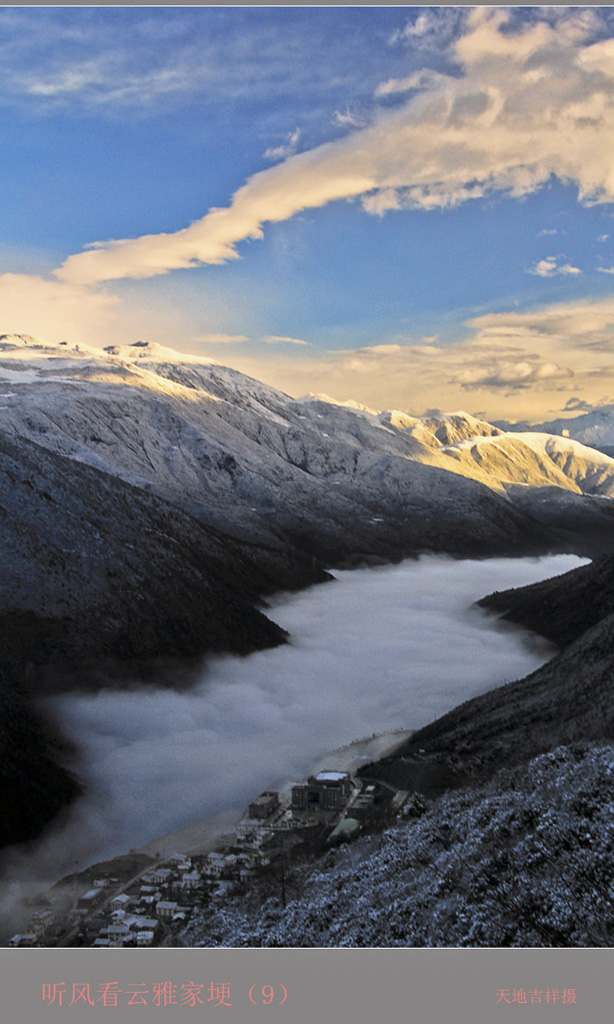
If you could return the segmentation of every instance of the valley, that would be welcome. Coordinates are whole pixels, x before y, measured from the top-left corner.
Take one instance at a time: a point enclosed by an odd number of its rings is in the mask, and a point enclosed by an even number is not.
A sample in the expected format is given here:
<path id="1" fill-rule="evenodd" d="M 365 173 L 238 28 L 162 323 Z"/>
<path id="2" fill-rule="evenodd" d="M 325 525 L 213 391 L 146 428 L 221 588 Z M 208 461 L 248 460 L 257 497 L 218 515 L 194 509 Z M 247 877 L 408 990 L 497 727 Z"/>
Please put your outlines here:
<path id="1" fill-rule="evenodd" d="M 423 726 L 394 757 L 369 768 L 374 783 L 417 792 L 414 757 L 433 759 L 435 779 L 485 783 L 502 763 L 512 767 L 564 743 L 609 742 L 612 725 L 607 680 L 612 657 L 609 626 L 614 479 L 614 459 L 574 439 L 533 430 L 510 431 L 462 412 L 420 419 L 395 411 L 376 411 L 316 394 L 296 399 L 208 359 L 186 356 L 146 343 L 100 349 L 51 345 L 28 336 L 4 335 L 0 340 L 0 380 L 6 391 L 0 411 L 0 513 L 5 571 L 0 586 L 3 823 L 0 841 L 6 849 L 37 840 L 87 795 L 90 784 L 79 766 L 80 750 L 46 702 L 81 695 L 129 694 L 134 688 L 174 686 L 191 692 L 203 670 L 227 654 L 251 657 L 293 643 L 293 629 L 278 623 L 268 607 L 275 594 L 294 594 L 315 583 L 333 585 L 335 573 L 442 554 L 460 560 L 572 555 L 593 561 L 569 576 L 576 601 L 565 601 L 566 588 L 544 580 L 526 592 L 484 600 L 483 606 L 537 631 L 563 649 L 560 654 L 525 679 L 498 689 L 492 676 L 483 694 Z M 408 714 L 387 726 L 415 726 Z M 437 780 L 429 788 L 428 799 L 440 799 Z"/>

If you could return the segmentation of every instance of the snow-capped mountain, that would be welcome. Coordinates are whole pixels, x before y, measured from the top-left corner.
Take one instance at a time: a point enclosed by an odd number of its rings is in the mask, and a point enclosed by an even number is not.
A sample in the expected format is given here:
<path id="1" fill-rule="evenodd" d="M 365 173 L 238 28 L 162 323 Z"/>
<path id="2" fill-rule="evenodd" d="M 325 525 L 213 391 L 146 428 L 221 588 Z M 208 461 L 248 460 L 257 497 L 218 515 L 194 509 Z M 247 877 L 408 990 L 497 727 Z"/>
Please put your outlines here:
<path id="1" fill-rule="evenodd" d="M 614 404 L 606 404 L 572 417 L 560 417 L 529 428 L 527 424 L 517 424 L 513 425 L 500 423 L 501 428 L 508 427 L 513 430 L 524 429 L 529 429 L 574 439 L 584 445 L 598 449 L 608 454 L 614 453 Z"/>
<path id="2" fill-rule="evenodd" d="M 528 521 L 526 513 L 541 510 L 518 506 L 510 489 L 514 484 L 530 488 L 553 487 L 579 495 L 610 496 L 614 491 L 614 461 L 570 441 L 527 434 L 505 433 L 464 413 L 422 420 L 394 411 L 379 412 L 317 395 L 298 400 L 205 358 L 186 356 L 145 343 L 99 350 L 49 345 L 27 337 L 6 336 L 0 340 L 0 381 L 4 381 L 0 423 L 3 433 L 27 439 L 57 454 L 103 471 L 172 502 L 216 528 L 251 541 L 280 541 L 332 561 L 363 554 L 390 555 L 426 547 L 456 551 L 482 545 L 481 553 L 548 544 L 536 523 Z"/>

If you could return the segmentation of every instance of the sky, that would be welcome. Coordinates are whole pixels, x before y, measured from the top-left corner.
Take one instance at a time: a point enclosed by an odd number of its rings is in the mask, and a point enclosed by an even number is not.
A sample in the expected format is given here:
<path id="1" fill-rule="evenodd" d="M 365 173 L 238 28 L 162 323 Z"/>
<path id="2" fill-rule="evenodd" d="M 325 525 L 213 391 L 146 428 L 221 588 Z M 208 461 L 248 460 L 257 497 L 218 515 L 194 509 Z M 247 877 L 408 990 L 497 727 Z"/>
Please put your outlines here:
<path id="1" fill-rule="evenodd" d="M 461 409 L 488 418 L 544 420 L 614 401 L 614 9 L 595 7 L 191 7 L 0 7 L 1 129 L 0 331 L 99 346 L 147 340 L 219 360 L 297 396 L 312 392 L 417 414 Z"/>

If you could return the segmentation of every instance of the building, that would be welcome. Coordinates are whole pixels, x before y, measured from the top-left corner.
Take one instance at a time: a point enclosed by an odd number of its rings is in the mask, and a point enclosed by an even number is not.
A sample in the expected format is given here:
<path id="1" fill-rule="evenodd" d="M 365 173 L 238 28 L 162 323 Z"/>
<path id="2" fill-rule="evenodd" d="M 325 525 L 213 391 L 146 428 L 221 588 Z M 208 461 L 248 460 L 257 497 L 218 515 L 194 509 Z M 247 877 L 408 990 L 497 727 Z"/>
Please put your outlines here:
<path id="1" fill-rule="evenodd" d="M 108 927 L 107 934 L 109 946 L 118 947 L 124 946 L 126 944 L 134 941 L 134 935 L 128 926 L 124 924 L 116 924 Z"/>
<path id="2" fill-rule="evenodd" d="M 376 789 L 375 785 L 370 784 L 359 794 L 353 802 L 350 809 L 352 817 L 362 822 L 376 813 Z"/>
<path id="3" fill-rule="evenodd" d="M 196 889 L 200 886 L 202 881 L 200 873 L 195 870 L 190 872 L 187 872 L 182 875 L 181 884 L 183 888 L 191 890 Z"/>
<path id="4" fill-rule="evenodd" d="M 132 899 L 127 893 L 121 893 L 112 899 L 111 904 L 114 908 L 119 909 L 124 909 L 131 903 Z"/>
<path id="5" fill-rule="evenodd" d="M 28 933 L 34 933 L 41 942 L 50 936 L 54 932 L 56 925 L 56 917 L 52 910 L 42 910 L 34 913 L 27 929 Z"/>
<path id="6" fill-rule="evenodd" d="M 173 853 L 168 859 L 176 869 L 183 872 L 191 870 L 192 864 L 191 859 L 185 855 L 180 853 Z"/>
<path id="7" fill-rule="evenodd" d="M 154 878 L 156 882 L 163 884 L 169 884 L 172 880 L 173 871 L 168 868 L 159 868 L 154 871 Z"/>
<path id="8" fill-rule="evenodd" d="M 329 817 L 340 811 L 346 804 L 351 792 L 351 778 L 348 772 L 324 771 L 308 778 L 306 783 L 292 786 L 292 812 L 301 816 Z"/>
<path id="9" fill-rule="evenodd" d="M 77 909 L 89 911 L 100 902 L 104 895 L 104 890 L 101 888 L 93 888 L 88 891 L 79 898 L 77 904 Z"/>
<path id="10" fill-rule="evenodd" d="M 279 794 L 275 791 L 265 791 L 258 796 L 255 800 L 250 803 L 248 812 L 250 819 L 264 819 L 270 816 L 279 806 Z"/>
<path id="11" fill-rule="evenodd" d="M 155 907 L 158 918 L 163 919 L 170 920 L 174 915 L 177 912 L 178 906 L 176 902 L 164 901 L 160 901 Z"/>
<path id="12" fill-rule="evenodd" d="M 7 944 L 10 947 L 32 947 L 36 945 L 37 941 L 37 936 L 33 933 L 27 933 L 23 934 L 17 934 L 10 939 Z"/>
<path id="13" fill-rule="evenodd" d="M 209 877 L 219 878 L 224 870 L 224 855 L 216 851 L 214 851 L 207 856 L 204 867 L 205 872 Z"/>

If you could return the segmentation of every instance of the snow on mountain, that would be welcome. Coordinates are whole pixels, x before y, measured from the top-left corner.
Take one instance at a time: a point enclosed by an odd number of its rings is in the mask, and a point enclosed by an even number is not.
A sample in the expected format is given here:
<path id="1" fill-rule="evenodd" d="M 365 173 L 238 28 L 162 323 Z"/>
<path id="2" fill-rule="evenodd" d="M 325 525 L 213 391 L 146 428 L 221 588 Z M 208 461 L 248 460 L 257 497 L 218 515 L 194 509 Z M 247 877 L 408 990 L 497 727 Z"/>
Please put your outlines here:
<path id="1" fill-rule="evenodd" d="M 493 487 L 520 484 L 532 487 L 553 486 L 589 495 L 614 496 L 614 460 L 599 452 L 570 439 L 532 432 L 510 433 L 473 437 L 440 448 L 439 453 L 450 460 L 449 468 L 480 480 Z"/>
<path id="2" fill-rule="evenodd" d="M 496 427 L 463 411 L 460 411 L 436 417 L 427 418 L 424 422 L 427 427 L 431 429 L 435 437 L 441 445 L 449 445 L 473 437 L 486 437 L 498 435 L 502 432 Z"/>
<path id="3" fill-rule="evenodd" d="M 324 393 L 310 393 L 301 397 L 297 400 L 306 402 L 315 401 L 321 401 L 336 406 L 350 408 L 360 411 L 366 412 L 374 416 L 378 416 L 379 410 L 375 410 L 367 406 L 352 399 L 341 401 L 333 398 Z"/>
<path id="4" fill-rule="evenodd" d="M 297 400 L 234 370 L 199 357 L 181 356 L 141 343 L 102 350 L 71 348 L 11 337 L 0 352 L 0 381 L 9 379 L 13 398 L 3 400 L 0 421 L 3 430 L 158 494 L 218 528 L 252 539 L 289 542 L 329 559 L 364 553 L 387 556 L 426 547 L 465 551 L 468 545 L 483 544 L 485 552 L 528 543 L 535 525 L 484 484 L 428 464 L 432 432 L 421 430 L 423 435 L 382 422 L 377 413 L 316 399 Z"/>
<path id="5" fill-rule="evenodd" d="M 383 556 L 426 547 L 457 551 L 469 544 L 484 545 L 484 553 L 518 543 L 526 547 L 530 533 L 539 534 L 530 501 L 517 506 L 511 487 L 520 485 L 530 488 L 554 487 L 578 495 L 614 495 L 614 461 L 572 441 L 535 434 L 503 433 L 500 429 L 461 411 L 422 420 L 399 411 L 377 412 L 352 401 L 337 403 L 328 396 L 312 395 L 298 400 L 209 358 L 185 355 L 146 342 L 95 349 L 80 346 L 54 345 L 26 336 L 6 335 L 0 338 L 0 382 L 9 385 L 0 410 L 0 428 L 158 494 L 217 527 L 249 539 L 289 541 L 313 552 L 314 545 L 333 559 L 364 551 Z"/>
<path id="6" fill-rule="evenodd" d="M 564 435 L 576 440 L 588 446 L 607 449 L 614 448 L 614 404 L 608 404 L 573 418 L 562 418 L 542 424 L 541 429 L 548 433 Z"/>
<path id="7" fill-rule="evenodd" d="M 529 431 L 552 434 L 575 440 L 587 446 L 602 450 L 607 454 L 614 452 L 614 403 L 609 403 L 573 416 L 563 417 L 537 424 L 530 424 L 525 422 L 511 423 L 497 420 L 496 425 L 503 431 L 521 432 Z"/>

